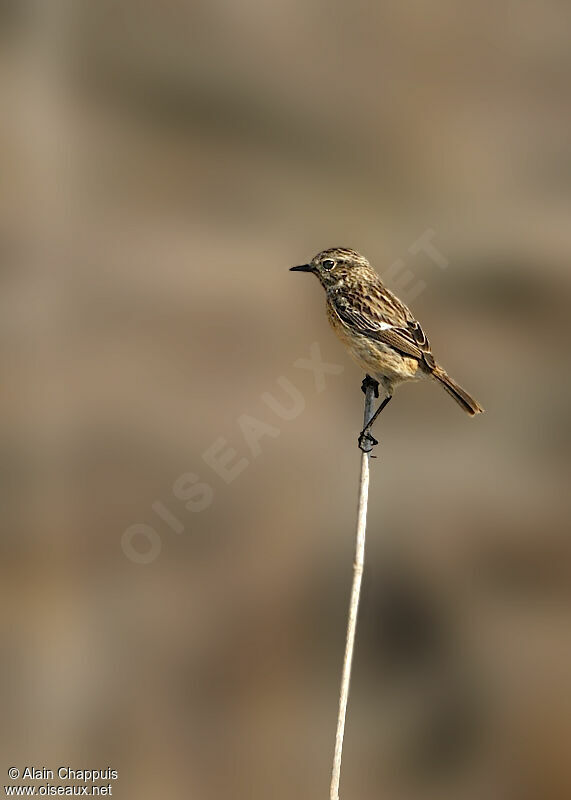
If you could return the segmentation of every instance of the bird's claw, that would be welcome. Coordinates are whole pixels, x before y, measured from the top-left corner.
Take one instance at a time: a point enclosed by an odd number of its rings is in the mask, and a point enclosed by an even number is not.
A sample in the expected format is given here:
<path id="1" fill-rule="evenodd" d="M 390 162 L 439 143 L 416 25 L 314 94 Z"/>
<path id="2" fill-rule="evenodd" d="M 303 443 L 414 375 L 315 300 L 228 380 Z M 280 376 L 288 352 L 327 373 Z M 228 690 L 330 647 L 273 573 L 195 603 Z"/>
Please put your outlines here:
<path id="1" fill-rule="evenodd" d="M 369 386 L 372 386 L 374 391 L 374 397 L 379 399 L 379 382 L 367 374 L 363 380 L 361 385 L 361 389 L 365 395 Z"/>
<path id="2" fill-rule="evenodd" d="M 365 453 L 370 453 L 374 446 L 378 444 L 378 441 L 368 430 L 364 429 L 360 434 L 358 438 L 358 444 L 360 449 Z"/>

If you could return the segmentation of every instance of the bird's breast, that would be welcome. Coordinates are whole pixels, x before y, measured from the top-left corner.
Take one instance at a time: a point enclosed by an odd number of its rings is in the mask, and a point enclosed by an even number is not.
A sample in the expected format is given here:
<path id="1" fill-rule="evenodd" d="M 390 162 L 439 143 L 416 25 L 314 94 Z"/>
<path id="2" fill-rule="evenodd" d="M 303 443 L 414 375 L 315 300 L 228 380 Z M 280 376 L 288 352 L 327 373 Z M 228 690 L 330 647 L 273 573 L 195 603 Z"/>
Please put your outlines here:
<path id="1" fill-rule="evenodd" d="M 327 309 L 328 320 L 335 333 L 344 345 L 351 356 L 365 372 L 374 376 L 382 376 L 388 378 L 395 383 L 420 377 L 419 364 L 417 359 L 403 355 L 392 347 L 379 341 L 370 338 L 360 333 L 341 320 L 331 303 L 327 302 Z"/>

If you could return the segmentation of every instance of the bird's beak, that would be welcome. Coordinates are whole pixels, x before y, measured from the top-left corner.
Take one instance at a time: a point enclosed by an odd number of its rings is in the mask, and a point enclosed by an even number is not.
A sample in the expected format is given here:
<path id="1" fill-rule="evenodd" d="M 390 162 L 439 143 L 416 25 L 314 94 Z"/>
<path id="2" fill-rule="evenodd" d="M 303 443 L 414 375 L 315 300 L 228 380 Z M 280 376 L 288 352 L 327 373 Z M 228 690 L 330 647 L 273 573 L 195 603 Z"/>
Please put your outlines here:
<path id="1" fill-rule="evenodd" d="M 295 266 L 289 269 L 291 271 L 310 272 L 314 272 L 314 267 L 310 264 L 305 264 L 303 265 Z"/>

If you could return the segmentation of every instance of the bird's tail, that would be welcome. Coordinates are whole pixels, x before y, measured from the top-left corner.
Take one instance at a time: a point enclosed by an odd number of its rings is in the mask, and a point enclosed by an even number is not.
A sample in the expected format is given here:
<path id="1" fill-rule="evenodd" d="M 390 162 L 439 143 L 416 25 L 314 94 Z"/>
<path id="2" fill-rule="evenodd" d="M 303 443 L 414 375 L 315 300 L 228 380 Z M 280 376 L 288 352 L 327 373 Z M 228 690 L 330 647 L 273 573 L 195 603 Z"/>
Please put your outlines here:
<path id="1" fill-rule="evenodd" d="M 452 379 L 441 366 L 437 364 L 432 371 L 433 376 L 441 383 L 444 388 L 469 415 L 473 416 L 483 412 L 484 410 L 474 398 L 473 398 Z"/>

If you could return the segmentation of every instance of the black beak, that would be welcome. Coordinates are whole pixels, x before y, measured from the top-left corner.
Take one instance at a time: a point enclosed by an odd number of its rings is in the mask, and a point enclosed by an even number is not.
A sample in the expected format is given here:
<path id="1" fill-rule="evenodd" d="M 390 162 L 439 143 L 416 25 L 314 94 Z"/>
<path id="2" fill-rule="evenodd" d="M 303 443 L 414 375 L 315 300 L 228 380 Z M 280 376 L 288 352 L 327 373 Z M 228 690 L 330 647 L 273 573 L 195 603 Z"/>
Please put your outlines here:
<path id="1" fill-rule="evenodd" d="M 310 264 L 305 264 L 303 265 L 295 266 L 289 269 L 291 271 L 310 272 L 314 272 L 314 267 Z"/>

